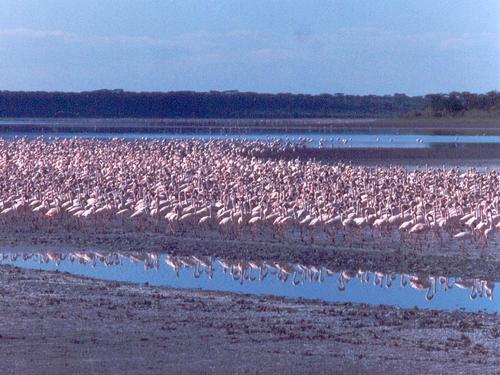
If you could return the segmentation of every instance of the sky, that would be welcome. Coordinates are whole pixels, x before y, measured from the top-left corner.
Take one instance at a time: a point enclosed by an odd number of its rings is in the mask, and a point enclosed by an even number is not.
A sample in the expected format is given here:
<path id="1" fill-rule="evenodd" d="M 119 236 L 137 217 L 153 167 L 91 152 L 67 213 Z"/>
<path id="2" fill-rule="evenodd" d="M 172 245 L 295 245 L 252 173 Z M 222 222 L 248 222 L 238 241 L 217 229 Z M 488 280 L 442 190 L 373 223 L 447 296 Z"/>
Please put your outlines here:
<path id="1" fill-rule="evenodd" d="M 274 93 L 283 92 L 316 94 L 325 93 L 366 94 L 380 95 L 398 93 L 413 95 L 455 91 L 486 92 L 500 89 L 500 1 L 430 0 L 324 0 L 241 0 L 0 0 L 0 90 L 85 91 L 100 89 L 122 89 L 131 91 L 232 90 Z"/>

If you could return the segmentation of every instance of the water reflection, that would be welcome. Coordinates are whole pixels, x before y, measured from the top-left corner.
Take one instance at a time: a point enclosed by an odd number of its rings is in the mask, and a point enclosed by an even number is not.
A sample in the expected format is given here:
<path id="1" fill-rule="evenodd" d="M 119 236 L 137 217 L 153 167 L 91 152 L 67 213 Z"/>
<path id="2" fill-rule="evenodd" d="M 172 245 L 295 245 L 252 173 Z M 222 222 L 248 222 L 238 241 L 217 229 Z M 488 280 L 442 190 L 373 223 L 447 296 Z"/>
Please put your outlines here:
<path id="1" fill-rule="evenodd" d="M 110 280 L 138 282 L 148 282 L 155 285 L 162 285 L 180 288 L 189 288 L 198 287 L 204 289 L 320 299 L 327 301 L 340 301 L 395 305 L 405 307 L 429 307 L 438 309 L 453 310 L 461 309 L 474 311 L 481 309 L 491 312 L 500 311 L 498 304 L 493 301 L 495 282 L 476 278 L 449 277 L 421 274 L 416 275 L 388 273 L 362 270 L 355 271 L 333 270 L 326 267 L 287 262 L 249 261 L 232 260 L 202 256 L 176 256 L 155 253 L 83 252 L 62 253 L 49 251 L 34 253 L 0 253 L 0 262 L 26 268 L 57 269 L 75 274 Z"/>

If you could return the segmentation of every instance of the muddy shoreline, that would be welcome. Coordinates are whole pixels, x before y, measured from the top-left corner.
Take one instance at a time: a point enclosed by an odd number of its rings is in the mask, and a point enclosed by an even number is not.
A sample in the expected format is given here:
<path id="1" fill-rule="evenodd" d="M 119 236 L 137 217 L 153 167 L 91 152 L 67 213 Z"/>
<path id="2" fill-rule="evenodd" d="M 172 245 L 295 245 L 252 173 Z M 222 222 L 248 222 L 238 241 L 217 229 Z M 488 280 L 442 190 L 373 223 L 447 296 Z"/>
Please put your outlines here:
<path id="1" fill-rule="evenodd" d="M 434 118 L 412 119 L 388 118 L 353 118 L 271 119 L 267 118 L 257 119 L 247 119 L 243 118 L 225 119 L 153 118 L 149 119 L 139 118 L 0 118 L 0 132 L 47 132 L 56 134 L 58 132 L 114 132 L 118 133 L 139 132 L 157 132 L 182 130 L 191 132 L 222 131 L 235 131 L 244 133 L 250 131 L 274 132 L 313 131 L 361 131 L 370 132 L 398 130 L 415 134 L 432 134 L 441 135 L 452 134 L 456 135 L 460 134 L 467 135 L 479 134 L 496 135 L 500 134 L 500 119 L 492 118 L 458 118 Z"/>
<path id="2" fill-rule="evenodd" d="M 0 372 L 6 374 L 124 373 L 261 373 L 265 372 L 298 373 L 340 373 L 355 374 L 373 371 L 395 374 L 493 374 L 499 367 L 498 346 L 500 318 L 495 314 L 431 311 L 345 303 L 330 303 L 193 290 L 181 290 L 79 278 L 65 273 L 18 269 L 10 266 L 0 266 L 0 312 L 4 318 L 0 322 Z"/>
<path id="3" fill-rule="evenodd" d="M 410 166 L 413 165 L 435 165 L 441 167 L 444 165 L 455 165 L 476 167 L 480 167 L 485 165 L 493 168 L 498 167 L 500 160 L 500 148 L 498 144 L 490 143 L 482 144 L 441 144 L 433 145 L 428 148 L 372 148 L 368 149 L 364 148 L 305 148 L 294 150 L 277 151 L 264 154 L 259 156 L 267 158 L 290 160 L 298 158 L 302 160 L 313 159 L 317 161 L 328 162 L 362 162 L 363 165 L 370 164 L 380 165 L 385 164 Z"/>
<path id="4" fill-rule="evenodd" d="M 488 249 L 484 250 L 471 246 L 463 251 L 459 249 L 459 243 L 451 243 L 456 247 L 437 249 L 431 246 L 415 249 L 410 246 L 400 246 L 396 243 L 387 243 L 383 249 L 372 242 L 349 245 L 304 244 L 296 241 L 285 242 L 259 239 L 225 240 L 215 237 L 189 235 L 189 234 L 174 236 L 156 232 L 144 232 L 130 230 L 126 232 L 109 232 L 104 229 L 97 231 L 40 231 L 18 229 L 15 233 L 0 230 L 0 251 L 21 253 L 39 250 L 52 251 L 89 250 L 124 252 L 150 252 L 167 253 L 173 255 L 196 255 L 211 256 L 235 260 L 294 262 L 310 265 L 320 265 L 335 270 L 346 270 L 350 271 L 367 270 L 388 273 L 427 274 L 443 276 L 454 276 L 489 279 L 495 281 L 500 281 L 500 248 L 496 242 L 491 244 Z"/>

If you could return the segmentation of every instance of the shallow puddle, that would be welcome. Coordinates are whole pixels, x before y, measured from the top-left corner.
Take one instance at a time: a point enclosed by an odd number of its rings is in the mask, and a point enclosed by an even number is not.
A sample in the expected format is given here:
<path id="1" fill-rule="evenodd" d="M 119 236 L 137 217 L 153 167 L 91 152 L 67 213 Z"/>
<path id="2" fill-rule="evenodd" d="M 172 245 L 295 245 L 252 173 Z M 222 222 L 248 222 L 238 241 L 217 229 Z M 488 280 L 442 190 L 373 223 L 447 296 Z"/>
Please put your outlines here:
<path id="1" fill-rule="evenodd" d="M 22 254 L 7 253 L 0 254 L 0 263 L 31 269 L 54 270 L 98 279 L 150 284 L 175 288 L 197 288 L 205 290 L 220 291 L 322 300 L 329 302 L 346 302 L 391 305 L 410 308 L 414 307 L 452 311 L 485 311 L 491 313 L 500 313 L 500 304 L 494 298 L 494 289 L 499 284 L 488 280 L 474 279 L 466 279 L 458 277 L 447 278 L 434 275 L 383 274 L 375 271 L 365 271 L 351 272 L 290 263 L 234 261 L 207 257 L 185 256 L 171 256 L 166 254 L 77 252 L 63 254 L 54 252 Z"/>

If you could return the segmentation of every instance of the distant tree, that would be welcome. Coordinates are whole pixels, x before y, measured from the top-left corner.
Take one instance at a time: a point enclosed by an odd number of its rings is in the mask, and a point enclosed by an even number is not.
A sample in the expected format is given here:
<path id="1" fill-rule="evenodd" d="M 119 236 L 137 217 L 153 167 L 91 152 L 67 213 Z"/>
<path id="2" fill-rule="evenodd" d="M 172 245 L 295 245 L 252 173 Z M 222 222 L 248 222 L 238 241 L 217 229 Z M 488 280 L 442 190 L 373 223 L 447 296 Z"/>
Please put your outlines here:
<path id="1" fill-rule="evenodd" d="M 425 99 L 429 101 L 429 103 L 431 110 L 436 112 L 445 110 L 445 100 L 444 95 L 440 94 L 429 94 L 425 96 Z"/>
<path id="2" fill-rule="evenodd" d="M 444 102 L 445 108 L 445 109 L 448 113 L 452 113 L 454 114 L 459 112 L 463 110 L 464 108 L 460 99 L 457 93 L 450 93 Z"/>
<path id="3" fill-rule="evenodd" d="M 456 114 L 470 110 L 491 111 L 500 109 L 500 94 L 496 91 L 480 94 L 454 92 L 449 94 L 432 94 L 412 97 L 399 93 L 381 96 L 371 95 L 346 95 L 341 93 L 313 95 L 283 93 L 275 94 L 262 94 L 232 90 L 223 92 L 215 91 L 201 93 L 190 91 L 168 92 L 128 92 L 121 90 L 103 90 L 76 93 L 48 92 L 18 92 L 0 91 L 0 116 L 5 117 L 116 117 L 173 118 L 296 118 L 323 117 L 366 117 L 395 116 L 405 113 L 420 113 L 429 111 L 438 114 Z"/>

